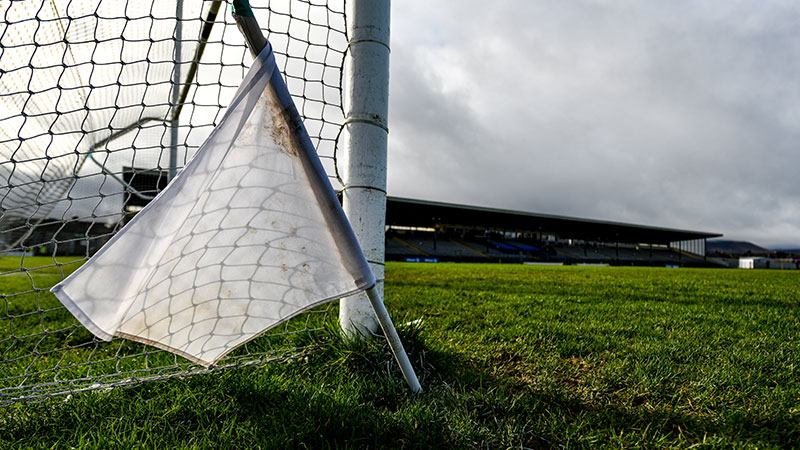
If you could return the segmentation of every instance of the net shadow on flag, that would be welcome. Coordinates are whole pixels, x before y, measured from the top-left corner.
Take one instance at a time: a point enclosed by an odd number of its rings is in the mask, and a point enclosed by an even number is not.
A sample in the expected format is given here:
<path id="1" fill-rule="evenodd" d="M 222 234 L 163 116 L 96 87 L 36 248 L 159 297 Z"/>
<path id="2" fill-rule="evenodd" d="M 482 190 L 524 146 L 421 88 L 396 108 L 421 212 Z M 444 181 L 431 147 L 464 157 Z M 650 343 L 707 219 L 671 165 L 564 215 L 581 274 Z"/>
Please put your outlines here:
<path id="1" fill-rule="evenodd" d="M 370 288 L 376 282 L 304 128 L 285 111 L 295 108 L 287 92 L 273 90 L 271 83 L 283 83 L 269 44 L 258 55 L 219 125 L 215 128 L 185 169 L 149 204 L 85 264 L 51 291 L 86 328 L 105 341 L 117 336 L 149 344 L 183 356 L 208 368 L 234 349 L 271 328 L 314 306 Z"/>

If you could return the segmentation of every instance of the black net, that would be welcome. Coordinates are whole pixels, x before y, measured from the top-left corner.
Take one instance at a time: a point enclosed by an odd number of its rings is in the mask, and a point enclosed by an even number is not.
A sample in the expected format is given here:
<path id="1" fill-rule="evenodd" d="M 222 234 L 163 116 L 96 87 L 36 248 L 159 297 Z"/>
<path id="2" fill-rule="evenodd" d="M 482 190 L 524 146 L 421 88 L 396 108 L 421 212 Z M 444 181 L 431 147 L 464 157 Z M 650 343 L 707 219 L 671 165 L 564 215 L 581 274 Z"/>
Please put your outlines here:
<path id="1" fill-rule="evenodd" d="M 48 290 L 80 266 L 155 196 L 190 159 L 221 118 L 252 61 L 227 2 L 120 2 L 89 0 L 44 0 L 5 3 L 0 29 L 0 308 L 0 404 L 205 371 L 180 357 L 121 339 L 103 344 L 80 326 Z M 344 2 L 289 0 L 253 4 L 253 10 L 271 44 L 288 86 L 335 187 L 340 187 L 336 173 L 336 148 L 343 122 L 341 76 L 346 44 Z M 299 317 L 238 350 L 213 370 L 293 357 L 318 341 L 312 336 L 329 323 L 329 309 L 321 308 Z M 118 283 L 124 280 L 97 280 L 101 283 Z"/>

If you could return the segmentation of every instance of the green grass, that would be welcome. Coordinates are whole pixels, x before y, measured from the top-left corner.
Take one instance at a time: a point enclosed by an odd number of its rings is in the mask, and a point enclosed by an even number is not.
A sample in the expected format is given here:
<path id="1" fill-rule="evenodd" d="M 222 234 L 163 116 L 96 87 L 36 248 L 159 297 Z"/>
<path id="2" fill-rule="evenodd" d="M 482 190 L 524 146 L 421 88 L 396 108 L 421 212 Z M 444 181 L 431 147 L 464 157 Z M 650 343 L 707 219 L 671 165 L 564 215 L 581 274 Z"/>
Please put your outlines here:
<path id="1" fill-rule="evenodd" d="M 514 266 L 508 265 L 388 264 L 386 287 L 387 307 L 397 323 L 423 318 L 421 325 L 400 330 L 426 393 L 416 396 L 407 391 L 384 342 L 345 343 L 332 334 L 322 338 L 325 344 L 304 358 L 284 363 L 171 380 L 5 408 L 0 415 L 0 448 L 364 448 L 550 448 L 796 448 L 800 443 L 800 273 L 786 271 Z"/>
<path id="2" fill-rule="evenodd" d="M 186 359 L 145 345 L 117 338 L 110 343 L 100 341 L 78 323 L 48 289 L 85 263 L 82 257 L 2 257 L 0 263 L 0 341 L 0 408 L 15 398 L 41 397 L 49 393 L 129 383 L 132 378 L 159 377 L 190 371 L 196 372 L 198 368 Z M 318 330 L 330 325 L 330 308 L 326 305 L 315 309 L 298 319 L 280 326 L 233 352 L 221 365 L 228 366 L 243 362 L 252 362 L 257 359 L 275 359 L 323 344 Z"/>

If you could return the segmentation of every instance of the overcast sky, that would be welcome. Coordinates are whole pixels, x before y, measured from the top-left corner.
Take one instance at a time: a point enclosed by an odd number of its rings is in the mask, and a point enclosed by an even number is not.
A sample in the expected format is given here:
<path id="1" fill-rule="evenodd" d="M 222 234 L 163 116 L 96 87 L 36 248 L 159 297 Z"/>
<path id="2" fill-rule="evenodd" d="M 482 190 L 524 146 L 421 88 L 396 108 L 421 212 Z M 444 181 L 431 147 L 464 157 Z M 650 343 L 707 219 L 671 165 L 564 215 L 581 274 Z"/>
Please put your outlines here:
<path id="1" fill-rule="evenodd" d="M 767 246 L 800 246 L 800 1 L 684 1 L 656 2 L 596 0 L 548 1 L 405 0 L 393 2 L 390 98 L 389 195 L 724 233 L 726 238 L 748 240 Z"/>

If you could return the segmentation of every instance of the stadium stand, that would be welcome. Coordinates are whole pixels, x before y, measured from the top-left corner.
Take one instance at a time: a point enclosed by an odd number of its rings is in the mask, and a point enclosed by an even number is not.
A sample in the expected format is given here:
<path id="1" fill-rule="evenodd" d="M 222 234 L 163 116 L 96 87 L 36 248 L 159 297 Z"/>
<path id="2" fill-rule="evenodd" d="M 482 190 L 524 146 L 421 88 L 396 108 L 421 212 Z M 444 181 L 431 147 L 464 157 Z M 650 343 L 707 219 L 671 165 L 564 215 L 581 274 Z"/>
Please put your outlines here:
<path id="1" fill-rule="evenodd" d="M 387 203 L 386 259 L 390 261 L 432 261 L 518 263 L 535 262 L 571 264 L 597 264 L 651 266 L 698 266 L 733 267 L 736 262 L 703 255 L 705 239 L 719 234 L 574 218 L 389 197 Z M 56 251 L 53 242 L 58 242 L 57 254 L 90 256 L 113 235 L 114 228 L 102 223 L 77 222 L 44 222 L 32 228 L 28 254 L 51 255 Z"/>
<path id="2" fill-rule="evenodd" d="M 530 262 L 544 262 L 570 264 L 599 264 L 645 266 L 721 266 L 718 260 L 705 258 L 705 240 L 721 234 L 532 213 L 391 197 L 387 198 L 387 220 L 386 259 L 392 261 L 420 260 L 435 261 L 523 263 Z"/>

